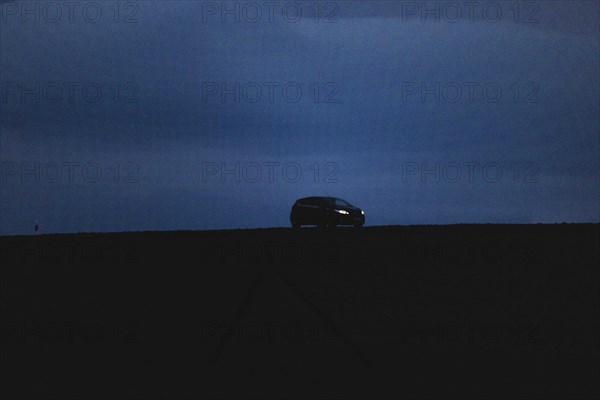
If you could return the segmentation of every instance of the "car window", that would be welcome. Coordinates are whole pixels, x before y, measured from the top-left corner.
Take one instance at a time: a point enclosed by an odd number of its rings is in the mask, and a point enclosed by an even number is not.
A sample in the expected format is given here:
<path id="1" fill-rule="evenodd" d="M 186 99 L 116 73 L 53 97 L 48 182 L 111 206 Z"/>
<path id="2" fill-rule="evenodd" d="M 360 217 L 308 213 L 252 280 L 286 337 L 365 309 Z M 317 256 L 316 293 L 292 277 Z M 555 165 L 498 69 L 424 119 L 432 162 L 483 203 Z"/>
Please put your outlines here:
<path id="1" fill-rule="evenodd" d="M 323 205 L 330 206 L 334 206 L 335 203 L 334 202 L 332 198 L 322 198 L 321 200 Z"/>
<path id="2" fill-rule="evenodd" d="M 326 207 L 331 206 L 331 204 L 330 202 L 323 198 L 319 198 L 318 201 L 319 199 L 318 205 L 322 207 Z"/>
<path id="3" fill-rule="evenodd" d="M 298 204 L 304 206 L 312 206 L 316 205 L 316 200 L 313 198 L 307 198 L 299 200 L 298 199 Z"/>
<path id="4" fill-rule="evenodd" d="M 351 207 L 351 204 L 343 200 L 339 199 L 335 199 L 334 202 L 335 206 L 344 207 Z"/>

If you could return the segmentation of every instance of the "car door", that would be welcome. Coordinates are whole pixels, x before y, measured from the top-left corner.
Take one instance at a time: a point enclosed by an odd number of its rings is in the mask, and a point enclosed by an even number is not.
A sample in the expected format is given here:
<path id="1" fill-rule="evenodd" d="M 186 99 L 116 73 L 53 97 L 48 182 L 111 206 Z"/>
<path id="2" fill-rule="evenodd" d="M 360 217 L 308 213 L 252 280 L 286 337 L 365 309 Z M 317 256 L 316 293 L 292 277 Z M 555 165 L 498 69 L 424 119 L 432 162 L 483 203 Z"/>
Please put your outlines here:
<path id="1" fill-rule="evenodd" d="M 315 213 L 315 223 L 320 224 L 327 223 L 329 219 L 329 205 L 325 199 L 321 198 L 316 198 L 316 201 L 315 206 L 316 204 Z"/>
<path id="2" fill-rule="evenodd" d="M 309 198 L 305 200 L 305 201 L 302 207 L 304 214 L 304 220 L 308 224 L 317 224 L 319 221 L 319 203 L 318 199 L 314 198 Z"/>
<path id="3" fill-rule="evenodd" d="M 296 215 L 296 219 L 299 223 L 306 224 L 311 223 L 311 211 L 312 209 L 310 205 L 310 199 L 301 199 L 297 201 L 297 205 L 295 213 Z"/>

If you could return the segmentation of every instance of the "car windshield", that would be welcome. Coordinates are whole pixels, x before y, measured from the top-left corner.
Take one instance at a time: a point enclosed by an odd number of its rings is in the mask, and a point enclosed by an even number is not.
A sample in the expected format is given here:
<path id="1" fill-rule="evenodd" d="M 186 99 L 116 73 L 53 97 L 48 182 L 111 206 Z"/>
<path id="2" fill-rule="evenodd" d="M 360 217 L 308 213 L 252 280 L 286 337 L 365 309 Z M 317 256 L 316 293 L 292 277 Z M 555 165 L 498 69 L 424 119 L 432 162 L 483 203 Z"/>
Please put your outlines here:
<path id="1" fill-rule="evenodd" d="M 340 199 L 330 199 L 330 203 L 337 207 L 352 207 L 352 205 L 344 200 Z"/>

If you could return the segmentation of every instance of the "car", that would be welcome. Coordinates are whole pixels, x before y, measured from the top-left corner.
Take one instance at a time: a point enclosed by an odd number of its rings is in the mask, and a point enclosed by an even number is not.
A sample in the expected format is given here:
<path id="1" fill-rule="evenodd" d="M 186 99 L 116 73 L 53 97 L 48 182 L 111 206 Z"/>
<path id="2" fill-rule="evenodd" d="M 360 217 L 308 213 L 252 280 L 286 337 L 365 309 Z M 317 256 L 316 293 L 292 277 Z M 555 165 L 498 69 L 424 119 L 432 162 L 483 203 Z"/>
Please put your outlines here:
<path id="1" fill-rule="evenodd" d="M 290 219 L 293 228 L 298 228 L 304 225 L 316 225 L 320 227 L 334 227 L 338 225 L 351 225 L 355 227 L 362 227 L 365 222 L 365 215 L 364 211 L 341 199 L 333 197 L 320 197 L 315 196 L 298 199 L 291 208 Z"/>

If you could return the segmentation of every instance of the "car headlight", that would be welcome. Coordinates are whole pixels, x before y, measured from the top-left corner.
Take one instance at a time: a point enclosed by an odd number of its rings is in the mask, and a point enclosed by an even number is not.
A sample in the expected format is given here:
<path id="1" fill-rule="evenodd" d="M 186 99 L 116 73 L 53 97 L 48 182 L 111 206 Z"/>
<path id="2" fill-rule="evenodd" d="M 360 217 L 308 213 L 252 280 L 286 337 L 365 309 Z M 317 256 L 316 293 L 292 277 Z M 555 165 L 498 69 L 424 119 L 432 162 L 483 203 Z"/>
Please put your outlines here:
<path id="1" fill-rule="evenodd" d="M 343 210 L 339 210 L 335 209 L 334 211 L 340 214 L 348 215 L 350 213 L 347 211 Z"/>
<path id="2" fill-rule="evenodd" d="M 361 210 L 361 214 L 364 215 L 365 214 L 364 211 Z"/>

